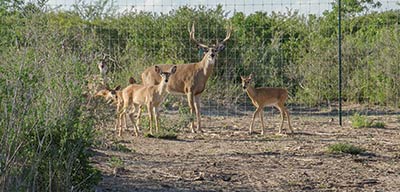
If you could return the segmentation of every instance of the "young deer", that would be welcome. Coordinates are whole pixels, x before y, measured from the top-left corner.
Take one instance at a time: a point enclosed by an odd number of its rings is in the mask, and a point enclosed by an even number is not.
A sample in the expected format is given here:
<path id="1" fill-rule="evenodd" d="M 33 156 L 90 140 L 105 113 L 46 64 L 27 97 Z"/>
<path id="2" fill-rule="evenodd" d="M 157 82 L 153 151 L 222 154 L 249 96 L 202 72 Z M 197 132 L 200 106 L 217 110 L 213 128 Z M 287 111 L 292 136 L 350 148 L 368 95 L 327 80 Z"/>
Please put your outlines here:
<path id="1" fill-rule="evenodd" d="M 159 106 L 164 100 L 167 93 L 166 89 L 170 78 L 177 70 L 177 66 L 172 66 L 168 72 L 164 72 L 159 66 L 155 66 L 154 70 L 162 79 L 159 85 L 139 85 L 139 87 L 133 87 L 128 90 L 132 92 L 131 94 L 123 94 L 123 98 L 124 102 L 123 109 L 120 115 L 123 115 L 127 113 L 129 107 L 133 107 L 128 114 L 133 124 L 133 116 L 138 109 L 137 122 L 135 128 L 135 133 L 137 137 L 139 129 L 140 111 L 141 105 L 146 105 L 148 110 L 150 126 L 150 132 L 152 135 L 153 125 L 153 119 L 155 119 L 156 129 L 157 133 L 159 129 L 158 116 L 159 118 Z"/>
<path id="2" fill-rule="evenodd" d="M 279 129 L 279 133 L 281 134 L 285 115 L 287 116 L 289 128 L 292 134 L 293 130 L 290 123 L 290 118 L 288 110 L 285 108 L 284 104 L 288 97 L 288 90 L 281 88 L 277 88 L 263 87 L 255 88 L 251 85 L 253 74 L 251 74 L 247 77 L 241 76 L 242 82 L 242 88 L 245 90 L 252 101 L 253 105 L 257 108 L 253 115 L 251 124 L 249 132 L 251 134 L 253 129 L 253 125 L 256 117 L 259 113 L 261 119 L 262 127 L 262 131 L 261 133 L 263 136 L 265 127 L 264 128 L 263 116 L 264 112 L 263 110 L 265 106 L 273 106 L 277 108 L 280 112 L 281 116 L 281 125 Z"/>
<path id="3" fill-rule="evenodd" d="M 119 86 L 115 87 L 117 88 L 111 89 L 107 87 L 99 91 L 95 94 L 95 97 L 102 97 L 108 102 L 106 103 L 111 103 L 116 105 L 116 110 L 117 114 L 115 126 L 115 130 L 117 130 L 119 124 L 122 124 L 122 121 L 125 122 L 125 128 L 127 124 L 126 121 L 126 117 L 124 116 L 120 117 L 118 113 L 121 109 L 123 105 L 123 100 L 122 93 L 123 95 L 123 90 L 119 90 L 122 88 Z M 127 86 L 129 87 L 132 85 L 136 84 L 136 82 L 134 78 L 132 76 L 129 80 L 129 84 L 131 84 Z M 119 135 L 121 135 L 122 129 L 119 131 Z"/>
<path id="4" fill-rule="evenodd" d="M 216 45 L 209 46 L 198 42 L 195 38 L 194 34 L 195 32 L 194 25 L 192 25 L 192 31 L 189 30 L 190 39 L 194 42 L 201 48 L 204 50 L 204 55 L 202 60 L 196 63 L 177 65 L 177 71 L 175 75 L 171 77 L 170 82 L 167 89 L 169 93 L 176 94 L 183 94 L 187 96 L 191 114 L 196 114 L 197 124 L 197 130 L 201 133 L 200 98 L 201 94 L 205 89 L 207 81 L 213 71 L 215 60 L 219 52 L 225 49 L 224 43 L 230 38 L 231 29 L 228 30 L 225 39 L 221 42 Z M 148 67 L 142 74 L 142 80 L 143 84 L 148 85 L 156 85 L 160 83 L 161 79 L 159 75 L 153 70 L 153 67 Z M 173 65 L 158 65 L 162 70 L 166 70 Z M 195 132 L 194 127 L 194 119 L 190 124 L 191 129 L 193 133 Z"/>

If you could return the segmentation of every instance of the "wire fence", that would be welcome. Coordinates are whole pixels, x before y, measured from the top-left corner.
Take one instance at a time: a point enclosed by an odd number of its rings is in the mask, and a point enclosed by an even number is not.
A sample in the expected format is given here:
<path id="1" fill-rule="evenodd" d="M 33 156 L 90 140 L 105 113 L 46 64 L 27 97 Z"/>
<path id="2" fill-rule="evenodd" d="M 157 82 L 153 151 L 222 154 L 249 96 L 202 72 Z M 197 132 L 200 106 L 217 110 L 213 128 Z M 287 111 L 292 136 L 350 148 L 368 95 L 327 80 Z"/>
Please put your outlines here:
<path id="1" fill-rule="evenodd" d="M 241 115 L 243 111 L 252 111 L 254 108 L 247 96 L 240 88 L 240 76 L 255 73 L 255 86 L 286 87 L 291 95 L 288 104 L 293 114 L 313 116 L 317 114 L 338 115 L 338 40 L 337 1 L 225 1 L 221 2 L 211 1 L 80 1 L 71 2 L 51 0 L 46 3 L 56 11 L 70 11 L 78 13 L 81 18 L 91 22 L 92 27 L 101 38 L 103 51 L 115 59 L 113 73 L 115 84 L 124 84 L 130 74 L 140 80 L 140 73 L 148 66 L 161 63 L 175 63 L 180 64 L 199 61 L 202 57 L 197 47 L 190 43 L 187 30 L 189 23 L 195 23 L 198 38 L 206 44 L 212 44 L 224 38 L 226 28 L 230 25 L 235 29 L 228 43 L 225 51 L 219 54 L 215 69 L 207 84 L 207 88 L 202 97 L 202 103 L 208 114 L 217 113 L 221 115 Z M 368 3 L 362 2 L 342 2 L 343 64 L 343 90 L 344 116 L 351 116 L 356 111 L 366 114 L 385 114 L 384 106 L 397 110 L 399 106 L 399 58 L 398 54 L 399 14 L 399 5 L 397 1 L 377 1 Z M 277 113 L 272 109 L 267 109 L 268 116 Z M 178 102 L 186 102 L 183 98 Z"/>

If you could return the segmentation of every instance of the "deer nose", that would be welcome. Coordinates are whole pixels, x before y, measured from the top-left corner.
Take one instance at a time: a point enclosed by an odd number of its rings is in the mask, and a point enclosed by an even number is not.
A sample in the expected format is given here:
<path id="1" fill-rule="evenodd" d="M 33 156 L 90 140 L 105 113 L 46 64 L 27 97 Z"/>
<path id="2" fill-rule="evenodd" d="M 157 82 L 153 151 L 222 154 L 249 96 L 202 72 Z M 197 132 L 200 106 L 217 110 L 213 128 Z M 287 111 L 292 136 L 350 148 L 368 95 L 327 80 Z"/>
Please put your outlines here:
<path id="1" fill-rule="evenodd" d="M 213 53 L 211 53 L 211 57 L 214 57 L 216 55 Z"/>

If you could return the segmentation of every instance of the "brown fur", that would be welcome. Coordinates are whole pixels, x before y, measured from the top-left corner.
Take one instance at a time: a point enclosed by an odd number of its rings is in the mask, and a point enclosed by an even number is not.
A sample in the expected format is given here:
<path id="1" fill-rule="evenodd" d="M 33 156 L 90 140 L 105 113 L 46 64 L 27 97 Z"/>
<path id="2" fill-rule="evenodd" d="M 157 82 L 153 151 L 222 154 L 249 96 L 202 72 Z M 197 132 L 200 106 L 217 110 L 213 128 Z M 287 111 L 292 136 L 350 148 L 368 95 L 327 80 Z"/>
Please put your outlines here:
<path id="1" fill-rule="evenodd" d="M 207 46 L 203 44 L 197 42 L 194 37 L 194 26 L 192 26 L 192 30 L 190 32 L 190 38 L 199 46 L 205 49 L 209 49 L 205 53 L 203 58 L 200 62 L 187 64 L 177 65 L 177 70 L 175 75 L 170 77 L 170 81 L 167 88 L 168 92 L 175 94 L 184 94 L 187 96 L 190 109 L 191 109 L 191 114 L 196 114 L 197 124 L 197 130 L 201 133 L 200 101 L 201 93 L 205 90 L 206 84 L 208 79 L 212 73 L 214 66 L 215 60 L 219 51 L 222 51 L 224 48 L 223 42 L 224 43 L 228 40 L 230 36 L 231 30 L 228 31 L 225 39 L 219 44 L 215 46 Z M 142 74 L 142 78 L 143 84 L 148 85 L 156 85 L 160 83 L 160 76 L 154 71 L 152 67 L 148 67 Z M 157 65 L 163 70 L 167 70 L 173 65 Z M 190 125 L 192 132 L 195 132 L 194 127 L 194 119 Z"/>
<path id="2" fill-rule="evenodd" d="M 152 133 L 153 125 L 153 119 L 155 119 L 156 127 L 156 133 L 159 129 L 158 120 L 159 113 L 158 109 L 160 105 L 164 100 L 167 93 L 166 88 L 170 81 L 170 77 L 172 78 L 174 73 L 176 72 L 177 67 L 175 66 L 170 67 L 170 72 L 163 72 L 162 68 L 156 66 L 152 68 L 162 79 L 161 83 L 157 85 L 137 85 L 130 87 L 123 90 L 123 98 L 124 102 L 123 109 L 120 115 L 128 113 L 130 118 L 133 123 L 133 117 L 134 113 L 138 110 L 137 121 L 135 128 L 135 134 L 138 136 L 141 107 L 141 105 L 146 105 L 148 110 L 149 115 L 150 129 L 150 133 Z M 128 112 L 128 108 L 131 108 L 130 112 Z"/>
<path id="3" fill-rule="evenodd" d="M 253 115 L 251 124 L 249 132 L 251 135 L 256 115 L 260 115 L 262 126 L 262 130 L 261 134 L 264 134 L 264 130 L 265 128 L 263 120 L 263 116 L 264 112 L 263 110 L 265 106 L 273 106 L 277 108 L 280 112 L 281 116 L 281 125 L 279 129 L 279 133 L 281 134 L 285 115 L 287 116 L 290 131 L 293 133 L 293 130 L 290 123 L 290 116 L 288 111 L 284 105 L 288 97 L 288 92 L 286 89 L 280 88 L 263 87 L 255 88 L 251 85 L 253 75 L 252 74 L 248 77 L 241 76 L 242 82 L 242 86 L 246 91 L 253 104 L 257 108 Z"/>

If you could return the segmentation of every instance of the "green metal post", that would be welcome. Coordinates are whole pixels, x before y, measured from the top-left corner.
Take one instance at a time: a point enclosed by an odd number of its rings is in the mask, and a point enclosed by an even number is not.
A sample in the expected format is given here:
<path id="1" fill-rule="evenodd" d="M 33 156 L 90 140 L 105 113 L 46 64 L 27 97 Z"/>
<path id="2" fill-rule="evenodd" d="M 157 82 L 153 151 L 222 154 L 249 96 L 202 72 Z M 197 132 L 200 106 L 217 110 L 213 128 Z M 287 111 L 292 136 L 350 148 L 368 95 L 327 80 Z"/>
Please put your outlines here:
<path id="1" fill-rule="evenodd" d="M 339 106 L 339 112 L 338 110 L 339 116 L 339 125 L 342 126 L 342 54 L 341 49 L 342 45 L 341 41 L 342 37 L 341 28 L 341 0 L 338 0 L 338 66 L 339 66 L 338 71 L 339 75 L 338 73 L 339 78 L 338 81 L 339 96 L 338 94 Z"/>

